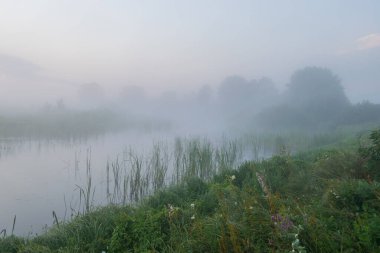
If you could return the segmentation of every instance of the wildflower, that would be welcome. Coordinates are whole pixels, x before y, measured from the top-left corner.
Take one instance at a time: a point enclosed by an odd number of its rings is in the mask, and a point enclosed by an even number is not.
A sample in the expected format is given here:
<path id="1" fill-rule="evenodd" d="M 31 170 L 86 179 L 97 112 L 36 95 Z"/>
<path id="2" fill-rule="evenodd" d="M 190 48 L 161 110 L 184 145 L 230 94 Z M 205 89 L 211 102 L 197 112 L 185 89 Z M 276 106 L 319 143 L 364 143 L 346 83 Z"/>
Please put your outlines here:
<path id="1" fill-rule="evenodd" d="M 272 215 L 271 218 L 272 222 L 277 226 L 277 224 L 282 231 L 287 231 L 293 227 L 294 227 L 294 225 L 292 221 L 287 217 L 284 217 L 279 214 L 274 214 L 276 215 Z"/>
<path id="2" fill-rule="evenodd" d="M 190 205 L 193 210 L 195 208 L 195 204 L 194 203 L 190 203 L 192 204 Z"/>
<path id="3" fill-rule="evenodd" d="M 195 215 L 192 215 L 191 220 L 194 220 L 195 219 Z"/>
<path id="4" fill-rule="evenodd" d="M 236 176 L 234 175 L 232 175 L 231 178 L 232 181 L 236 179 Z"/>
<path id="5" fill-rule="evenodd" d="M 249 209 L 252 210 L 253 208 L 253 206 L 249 206 Z"/>
<path id="6" fill-rule="evenodd" d="M 172 206 L 174 205 L 169 204 L 168 205 L 168 210 L 169 208 L 168 213 L 169 217 L 171 217 L 180 209 L 177 207 Z"/>
<path id="7" fill-rule="evenodd" d="M 298 246 L 300 244 L 299 239 L 295 239 L 292 243 L 292 247 L 294 248 Z"/>

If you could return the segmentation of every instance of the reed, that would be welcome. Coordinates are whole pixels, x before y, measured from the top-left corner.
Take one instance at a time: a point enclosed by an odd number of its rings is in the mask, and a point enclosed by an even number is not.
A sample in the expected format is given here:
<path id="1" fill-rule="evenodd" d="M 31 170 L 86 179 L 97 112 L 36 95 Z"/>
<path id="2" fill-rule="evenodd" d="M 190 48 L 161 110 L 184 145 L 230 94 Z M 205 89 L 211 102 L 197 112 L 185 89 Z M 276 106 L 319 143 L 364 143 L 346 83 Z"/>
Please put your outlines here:
<path id="1" fill-rule="evenodd" d="M 79 199 L 78 214 L 81 208 L 83 213 L 89 213 L 93 205 L 95 192 L 95 187 L 93 187 L 92 182 L 91 161 L 91 149 L 87 149 L 86 166 L 86 182 L 85 186 L 76 185 L 76 188 L 79 189 Z M 83 201 L 83 207 L 82 204 L 82 199 Z"/>
<path id="2" fill-rule="evenodd" d="M 160 143 L 156 143 L 153 145 L 153 149 L 150 162 L 150 176 L 152 179 L 152 186 L 153 192 L 155 192 L 161 189 L 165 186 L 166 180 L 166 176 L 169 166 L 169 158 L 167 150 L 167 147 L 163 145 L 165 144 Z"/>
<path id="3" fill-rule="evenodd" d="M 53 215 L 54 222 L 57 226 L 59 229 L 59 223 L 58 218 L 55 211 L 53 209 L 52 213 L 52 217 Z"/>
<path id="4" fill-rule="evenodd" d="M 220 173 L 236 168 L 238 164 L 238 162 L 240 162 L 242 158 L 242 148 L 241 143 L 235 140 L 233 141 L 225 139 L 223 141 L 223 145 L 218 149 L 216 151 L 215 157 L 217 165 L 217 172 Z"/>
<path id="5" fill-rule="evenodd" d="M 7 234 L 7 233 L 6 229 L 3 229 L 0 231 L 0 235 L 3 234 L 3 238 L 5 238 Z"/>
<path id="6" fill-rule="evenodd" d="M 196 177 L 208 181 L 212 179 L 219 171 L 222 171 L 234 169 L 241 160 L 241 149 L 240 144 L 236 141 L 224 141 L 221 146 L 218 146 L 207 139 L 193 138 L 189 139 L 183 138 L 175 138 L 173 145 L 169 145 L 163 142 L 157 142 L 153 144 L 151 152 L 144 155 L 139 154 L 130 148 L 124 152 L 122 161 L 117 155 L 114 161 L 108 161 L 106 167 L 106 194 L 108 203 L 124 205 L 131 203 L 135 203 L 147 196 L 155 193 L 170 185 L 180 184 L 189 178 Z"/>
<path id="7" fill-rule="evenodd" d="M 16 216 L 15 214 L 13 221 L 11 235 L 13 236 L 15 228 L 16 220 Z"/>
<path id="8" fill-rule="evenodd" d="M 142 181 L 143 181 L 142 170 L 142 159 L 130 152 L 130 157 L 131 173 L 129 179 L 129 184 L 130 188 L 129 197 L 131 201 L 136 202 L 142 197 L 142 193 L 144 192 L 143 187 L 144 185 Z"/>

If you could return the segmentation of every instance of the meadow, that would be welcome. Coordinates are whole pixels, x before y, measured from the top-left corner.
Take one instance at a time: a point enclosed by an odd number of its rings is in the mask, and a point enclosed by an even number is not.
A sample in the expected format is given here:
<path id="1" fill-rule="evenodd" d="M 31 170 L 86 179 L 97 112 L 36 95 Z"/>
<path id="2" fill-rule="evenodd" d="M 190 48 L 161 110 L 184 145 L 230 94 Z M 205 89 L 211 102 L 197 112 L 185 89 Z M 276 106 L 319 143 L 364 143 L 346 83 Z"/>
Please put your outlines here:
<path id="1" fill-rule="evenodd" d="M 288 137 L 244 138 L 239 141 L 227 141 L 218 147 L 205 139 L 175 139 L 174 152 L 170 153 L 163 143 L 156 143 L 148 157 L 142 157 L 131 151 L 125 153 L 125 157 L 110 161 L 107 167 L 107 192 L 108 206 L 96 206 L 91 203 L 94 190 L 91 174 L 91 160 L 87 163 L 88 175 L 85 185 L 78 186 L 81 204 L 71 215 L 70 220 L 61 220 L 53 213 L 54 224 L 41 234 L 19 237 L 12 235 L 12 231 L 1 230 L 0 252 L 378 252 L 380 248 L 380 219 L 378 215 L 380 210 L 380 162 L 380 130 L 356 132 L 354 136 L 340 129 L 341 136 L 318 135 L 303 141 Z M 264 143 L 275 143 L 272 148 L 273 155 L 267 158 L 259 157 L 244 162 L 242 145 L 251 143 L 251 151 L 256 154 L 265 149 Z M 298 147 L 313 146 L 305 151 L 291 150 L 295 143 L 304 143 Z"/>

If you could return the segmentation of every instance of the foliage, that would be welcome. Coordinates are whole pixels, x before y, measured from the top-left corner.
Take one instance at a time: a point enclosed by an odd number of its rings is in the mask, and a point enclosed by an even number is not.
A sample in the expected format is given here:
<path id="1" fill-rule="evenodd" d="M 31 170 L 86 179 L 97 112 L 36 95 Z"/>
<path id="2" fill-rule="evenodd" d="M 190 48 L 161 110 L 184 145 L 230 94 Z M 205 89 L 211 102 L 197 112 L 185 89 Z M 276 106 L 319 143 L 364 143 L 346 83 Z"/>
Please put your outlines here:
<path id="1" fill-rule="evenodd" d="M 67 139 L 72 138 L 87 137 L 91 135 L 99 135 L 104 133 L 107 131 L 115 131 L 126 127 L 126 121 L 119 117 L 114 113 L 108 110 L 75 111 L 62 108 L 57 108 L 53 109 L 49 109 L 31 114 L 24 114 L 8 116 L 0 116 L 0 137 L 7 138 L 60 138 Z"/>
<path id="2" fill-rule="evenodd" d="M 17 253 L 19 248 L 21 248 L 23 244 L 23 239 L 14 236 L 10 236 L 8 237 L 7 237 L 0 239 L 0 252 L 3 253 Z"/>
<path id="3" fill-rule="evenodd" d="M 349 101 L 338 77 L 329 69 L 317 67 L 306 67 L 306 68 L 295 71 L 291 79 L 280 103 L 274 105 L 259 112 L 256 118 L 257 125 L 266 130 L 270 129 L 276 131 L 303 130 L 301 131 L 309 130 L 310 132 L 319 131 L 333 130 L 339 127 L 349 125 L 357 125 L 365 123 L 380 123 L 380 105 L 371 103 L 367 101 L 353 105 Z"/>
<path id="4" fill-rule="evenodd" d="M 366 162 L 364 168 L 367 174 L 368 175 L 366 175 L 368 179 L 373 179 L 380 180 L 380 129 L 373 131 L 370 135 L 370 139 L 372 142 L 369 146 L 365 147 L 361 147 L 360 152 L 363 158 Z"/>
<path id="5" fill-rule="evenodd" d="M 130 206 L 116 206 L 112 205 L 88 212 L 75 218 L 67 223 L 59 223 L 44 234 L 28 240 L 12 236 L 0 239 L 0 252 L 203 252 L 380 252 L 380 184 L 378 180 L 378 170 L 379 130 L 370 135 L 370 144 L 356 151 L 337 149 L 320 150 L 293 156 L 285 152 L 266 160 L 246 162 L 235 169 L 222 170 L 210 179 L 201 178 L 196 175 L 186 177 L 179 183 L 159 190 L 149 197 Z M 365 178 L 360 171 L 366 170 Z"/>

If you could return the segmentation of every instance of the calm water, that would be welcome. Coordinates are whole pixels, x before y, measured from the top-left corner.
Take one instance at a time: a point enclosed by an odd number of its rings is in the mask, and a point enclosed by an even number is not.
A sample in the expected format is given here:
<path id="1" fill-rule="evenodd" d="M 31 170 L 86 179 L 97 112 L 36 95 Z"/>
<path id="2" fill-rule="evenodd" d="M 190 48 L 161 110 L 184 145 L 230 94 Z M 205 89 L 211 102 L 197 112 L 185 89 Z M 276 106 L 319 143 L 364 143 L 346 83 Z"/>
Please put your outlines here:
<path id="1" fill-rule="evenodd" d="M 205 137 L 204 133 L 191 136 L 185 136 L 181 133 L 157 132 L 146 133 L 136 132 L 127 132 L 115 134 L 107 134 L 103 136 L 84 139 L 68 140 L 30 140 L 0 139 L 0 230 L 5 228 L 8 234 L 11 233 L 14 215 L 16 217 L 15 234 L 26 236 L 30 234 L 40 233 L 48 226 L 52 226 L 54 219 L 52 214 L 54 210 L 60 220 L 69 220 L 72 213 L 81 209 L 79 205 L 80 194 L 78 186 L 86 187 L 86 161 L 90 157 L 91 165 L 92 185 L 95 186 L 95 192 L 93 206 L 107 204 L 107 174 L 106 169 L 108 161 L 112 162 L 118 158 L 122 160 L 126 150 L 132 149 L 135 154 L 143 155 L 150 154 L 154 143 L 160 143 L 167 147 L 168 154 L 171 155 L 175 137 L 184 137 L 188 138 L 200 136 Z M 246 147 L 242 152 L 241 160 L 250 159 L 257 157 L 257 153 Z M 208 140 L 212 140 L 216 146 L 220 146 L 222 141 L 225 137 L 207 135 Z M 268 156 L 268 153 L 260 153 L 262 157 Z"/>
<path id="2" fill-rule="evenodd" d="M 13 217 L 17 215 L 15 234 L 24 235 L 31 233 L 39 233 L 45 225 L 50 226 L 53 221 L 52 211 L 55 211 L 60 219 L 70 219 L 71 209 L 78 209 L 79 201 L 79 193 L 77 185 L 84 186 L 86 179 L 86 161 L 90 156 L 92 180 L 95 187 L 95 194 L 94 205 L 106 204 L 106 169 L 107 161 L 113 161 L 118 156 L 122 156 L 123 152 L 129 147 L 140 153 L 148 152 L 154 141 L 172 139 L 174 138 L 168 134 L 158 133 L 144 133 L 128 132 L 130 133 L 108 134 L 100 137 L 80 140 L 38 140 L 0 140 L 0 230 L 6 228 L 8 234 L 12 231 Z"/>

